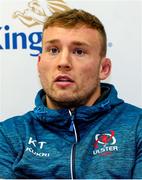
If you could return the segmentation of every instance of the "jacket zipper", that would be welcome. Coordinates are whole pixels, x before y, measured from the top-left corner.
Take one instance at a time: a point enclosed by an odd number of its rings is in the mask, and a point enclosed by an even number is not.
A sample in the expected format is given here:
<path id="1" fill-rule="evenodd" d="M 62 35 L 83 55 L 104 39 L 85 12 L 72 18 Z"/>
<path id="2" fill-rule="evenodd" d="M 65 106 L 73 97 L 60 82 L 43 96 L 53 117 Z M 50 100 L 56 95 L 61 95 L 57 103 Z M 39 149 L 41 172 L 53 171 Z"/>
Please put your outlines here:
<path id="1" fill-rule="evenodd" d="M 74 123 L 74 117 L 71 111 L 69 109 L 69 113 L 71 117 L 71 122 L 70 131 L 72 129 L 73 132 L 74 130 L 75 139 L 75 143 L 73 143 L 71 150 L 70 163 L 70 167 L 71 179 L 72 179 L 76 178 L 74 176 L 74 170 L 75 166 L 74 168 L 75 162 L 74 164 L 75 160 L 74 152 L 75 150 L 75 146 L 78 141 L 77 131 Z"/>

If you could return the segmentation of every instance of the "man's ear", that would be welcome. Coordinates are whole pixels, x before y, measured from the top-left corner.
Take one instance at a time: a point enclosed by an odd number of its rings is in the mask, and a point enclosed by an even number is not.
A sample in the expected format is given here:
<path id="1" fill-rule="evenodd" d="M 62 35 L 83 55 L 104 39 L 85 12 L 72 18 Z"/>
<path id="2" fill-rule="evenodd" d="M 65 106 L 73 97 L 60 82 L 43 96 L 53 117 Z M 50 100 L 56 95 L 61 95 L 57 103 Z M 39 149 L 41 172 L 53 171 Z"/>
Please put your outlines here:
<path id="1" fill-rule="evenodd" d="M 38 56 L 38 62 L 40 62 L 41 58 L 40 53 Z"/>
<path id="2" fill-rule="evenodd" d="M 105 57 L 105 59 L 104 57 L 101 61 L 100 68 L 99 76 L 100 80 L 104 80 L 110 75 L 111 69 L 111 60 L 110 59 Z"/>
<path id="3" fill-rule="evenodd" d="M 39 64 L 41 60 L 41 55 L 39 53 L 38 57 L 37 66 L 38 73 L 39 71 Z"/>

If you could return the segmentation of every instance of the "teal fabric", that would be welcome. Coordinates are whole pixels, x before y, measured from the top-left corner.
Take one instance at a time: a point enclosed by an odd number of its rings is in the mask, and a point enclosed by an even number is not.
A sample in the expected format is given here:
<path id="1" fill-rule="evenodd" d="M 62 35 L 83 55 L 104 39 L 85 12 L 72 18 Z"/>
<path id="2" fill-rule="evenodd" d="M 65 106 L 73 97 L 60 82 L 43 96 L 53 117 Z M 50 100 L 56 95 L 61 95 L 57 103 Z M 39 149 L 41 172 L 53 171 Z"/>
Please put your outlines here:
<path id="1" fill-rule="evenodd" d="M 0 178 L 25 178 L 32 179 L 36 178 L 51 179 L 71 179 L 71 166 L 72 168 L 73 178 L 82 179 L 138 179 L 138 178 L 142 179 L 142 109 L 126 103 L 117 97 L 117 92 L 113 86 L 109 84 L 101 84 L 101 88 L 106 89 L 108 95 L 100 99 L 97 103 L 90 107 L 83 106 L 78 108 L 70 115 L 69 109 L 55 110 L 48 109 L 45 105 L 45 94 L 43 90 L 40 90 L 36 97 L 34 110 L 27 113 L 21 116 L 14 117 L 0 123 Z M 72 121 L 74 122 L 76 129 L 78 142 L 76 142 L 74 130 L 72 127 Z"/>

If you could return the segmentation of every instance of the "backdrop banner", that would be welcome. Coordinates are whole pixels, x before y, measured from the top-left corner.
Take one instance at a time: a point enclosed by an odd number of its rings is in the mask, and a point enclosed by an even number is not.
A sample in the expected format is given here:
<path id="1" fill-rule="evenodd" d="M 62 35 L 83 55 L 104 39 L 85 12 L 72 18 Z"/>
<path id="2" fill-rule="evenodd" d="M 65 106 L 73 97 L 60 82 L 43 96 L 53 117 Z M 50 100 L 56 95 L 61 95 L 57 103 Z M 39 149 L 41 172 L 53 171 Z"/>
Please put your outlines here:
<path id="1" fill-rule="evenodd" d="M 0 121 L 2 121 L 13 116 L 22 114 L 34 108 L 34 99 L 38 91 L 41 87 L 37 71 L 37 56 L 41 51 L 42 29 L 43 23 L 47 17 L 54 12 L 59 10 L 63 11 L 67 9 L 77 8 L 78 9 L 83 9 L 96 15 L 104 24 L 107 34 L 108 42 L 107 46 L 108 48 L 107 55 L 112 61 L 112 69 L 111 76 L 105 81 L 114 84 L 119 92 L 118 96 L 129 103 L 142 107 L 142 0 L 118 0 L 120 1 L 114 0 L 1 0 L 0 11 Z"/>

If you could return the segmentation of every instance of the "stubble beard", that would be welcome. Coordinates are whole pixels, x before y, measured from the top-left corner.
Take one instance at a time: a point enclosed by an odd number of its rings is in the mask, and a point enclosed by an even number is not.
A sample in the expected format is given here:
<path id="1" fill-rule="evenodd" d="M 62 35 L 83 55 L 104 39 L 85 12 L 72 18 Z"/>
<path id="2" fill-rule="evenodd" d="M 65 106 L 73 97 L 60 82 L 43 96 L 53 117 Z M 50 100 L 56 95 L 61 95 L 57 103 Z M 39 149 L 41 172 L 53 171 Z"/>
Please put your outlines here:
<path id="1" fill-rule="evenodd" d="M 83 106 L 87 104 L 88 101 L 97 90 L 98 86 L 96 85 L 95 84 L 94 88 L 90 89 L 90 91 L 86 92 L 85 90 L 82 94 L 76 93 L 71 92 L 73 93 L 71 94 L 73 94 L 72 97 L 66 97 L 63 95 L 59 97 L 56 97 L 56 95 L 54 95 L 54 91 L 53 90 L 51 94 L 47 89 L 45 90 L 44 88 L 46 95 L 47 104 L 48 106 L 48 101 L 47 99 L 49 99 L 52 104 L 53 104 L 60 109 L 66 108 L 70 109 L 80 107 L 78 106 Z M 94 104 L 95 102 L 96 98 L 95 100 L 94 98 Z"/>
<path id="2" fill-rule="evenodd" d="M 61 109 L 63 108 L 67 108 L 69 109 L 78 107 L 84 105 L 87 100 L 87 97 L 83 99 L 78 96 L 77 97 L 65 98 L 63 99 L 55 97 L 47 93 L 46 94 L 46 95 L 55 106 L 61 108 Z"/>

